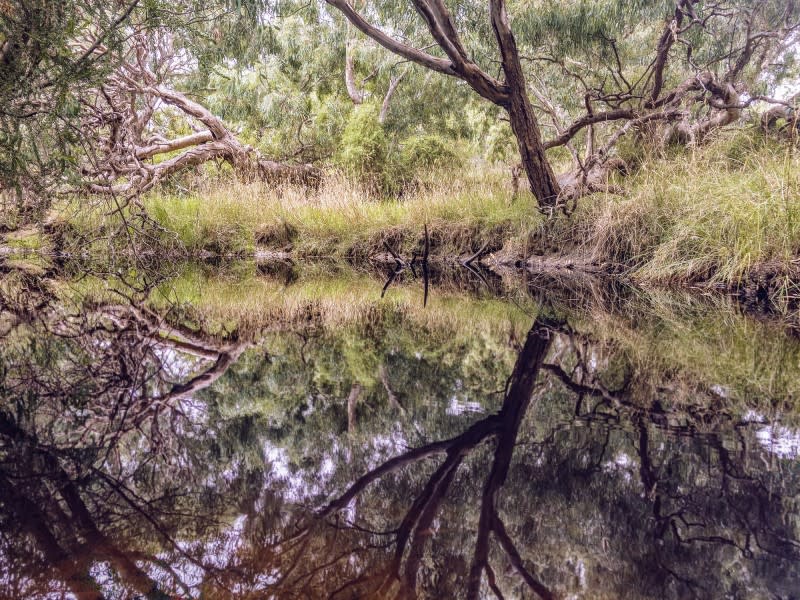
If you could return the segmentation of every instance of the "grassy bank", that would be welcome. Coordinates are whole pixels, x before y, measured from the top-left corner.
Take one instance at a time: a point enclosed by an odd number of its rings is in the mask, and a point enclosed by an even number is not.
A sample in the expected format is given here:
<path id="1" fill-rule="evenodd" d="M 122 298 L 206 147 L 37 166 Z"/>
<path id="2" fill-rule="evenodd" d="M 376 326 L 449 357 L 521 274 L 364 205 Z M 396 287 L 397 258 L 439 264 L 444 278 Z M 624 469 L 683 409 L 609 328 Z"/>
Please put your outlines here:
<path id="1" fill-rule="evenodd" d="M 331 174 L 317 190 L 216 181 L 184 195 L 157 191 L 143 199 L 143 206 L 157 230 L 151 234 L 191 255 L 250 255 L 257 249 L 289 252 L 296 257 L 329 257 L 359 261 L 385 251 L 385 244 L 406 255 L 421 247 L 425 223 L 429 227 L 432 255 L 465 256 L 485 245 L 495 258 L 511 262 L 537 255 L 577 257 L 615 271 L 623 270 L 638 281 L 662 284 L 707 283 L 735 289 L 755 280 L 765 282 L 771 294 L 787 298 L 795 294 L 794 285 L 800 276 L 797 260 L 800 255 L 800 155 L 795 144 L 765 139 L 757 129 L 722 133 L 718 139 L 700 148 L 676 151 L 670 156 L 646 157 L 620 185 L 626 191 L 621 195 L 598 193 L 580 200 L 573 214 L 544 218 L 527 192 L 513 199 L 507 170 L 483 166 L 436 174 L 398 200 L 377 200 L 346 179 Z M 76 228 L 80 239 L 103 239 L 97 232 L 114 231 L 101 204 L 92 211 L 72 205 L 61 211 L 62 219 Z"/>
<path id="2" fill-rule="evenodd" d="M 179 274 L 151 292 L 149 302 L 159 311 L 173 310 L 186 317 L 191 326 L 216 335 L 250 336 L 259 331 L 318 322 L 330 327 L 369 322 L 377 313 L 398 312 L 426 327 L 464 327 L 472 334 L 512 330 L 523 334 L 532 321 L 533 305 L 529 301 L 525 309 L 496 297 L 473 298 L 454 290 L 437 289 L 423 310 L 423 292 L 421 283 L 394 286 L 381 298 L 381 281 L 361 272 L 331 268 L 325 265 L 306 265 L 297 279 L 287 283 L 284 279 L 263 275 L 251 261 L 241 261 L 236 268 L 217 269 L 195 264 L 184 265 Z"/>
<path id="3" fill-rule="evenodd" d="M 565 336 L 553 351 L 559 356 L 573 351 L 577 343 L 582 355 L 601 372 L 599 381 L 611 390 L 630 384 L 641 401 L 660 399 L 667 388 L 672 403 L 692 405 L 699 394 L 717 397 L 720 405 L 744 413 L 751 409 L 766 415 L 770 410 L 792 407 L 800 393 L 800 381 L 793 374 L 800 357 L 800 341 L 782 321 L 752 318 L 726 298 L 700 298 L 688 293 L 637 290 L 620 303 L 619 295 L 607 301 L 595 296 L 581 297 L 573 307 L 550 302 L 558 293 L 549 292 L 543 305 L 523 289 L 508 289 L 514 301 L 435 286 L 424 309 L 420 281 L 409 280 L 394 286 L 381 298 L 382 280 L 351 269 L 337 269 L 331 265 L 299 269 L 288 279 L 264 272 L 251 260 L 217 266 L 193 263 L 176 265 L 173 276 L 146 290 L 136 288 L 148 276 L 85 275 L 72 279 L 37 278 L 17 269 L 0 278 L 0 305 L 11 308 L 0 309 L 0 335 L 21 321 L 13 315 L 57 308 L 67 315 L 80 315 L 87 306 L 128 305 L 128 296 L 144 303 L 170 323 L 226 341 L 256 342 L 269 332 L 302 332 L 315 335 L 320 331 L 359 330 L 371 337 L 371 326 L 401 321 L 425 337 L 431 335 L 459 343 L 503 339 L 512 345 L 521 341 L 538 313 L 543 312 L 565 323 L 564 336 L 573 331 L 570 343 Z M 579 294 L 568 290 L 573 299 Z"/>
<path id="4" fill-rule="evenodd" d="M 442 173 L 398 199 L 378 200 L 347 180 L 335 175 L 329 176 L 317 190 L 310 191 L 292 186 L 275 188 L 262 184 L 233 184 L 211 188 L 199 194 L 182 197 L 163 193 L 153 194 L 146 199 L 145 205 L 149 213 L 167 229 L 176 232 L 190 254 L 204 251 L 233 253 L 252 251 L 256 246 L 275 250 L 291 250 L 296 256 L 346 258 L 365 258 L 378 251 L 385 251 L 383 241 L 400 250 L 411 250 L 423 237 L 423 226 L 427 223 L 434 252 L 454 254 L 473 252 L 485 242 L 493 243 L 499 248 L 505 240 L 519 238 L 543 222 L 530 195 L 512 202 L 504 171 L 493 170 L 485 173 Z"/>
<path id="5" fill-rule="evenodd" d="M 694 152 L 682 153 L 668 160 L 647 162 L 626 184 L 627 196 L 596 195 L 583 201 L 571 224 L 563 224 L 555 230 L 573 238 L 578 247 L 594 259 L 625 265 L 640 280 L 664 282 L 704 281 L 735 286 L 753 275 L 754 271 L 770 265 L 791 275 L 794 262 L 800 252 L 800 154 L 795 146 L 767 140 L 752 132 L 740 132 Z"/>

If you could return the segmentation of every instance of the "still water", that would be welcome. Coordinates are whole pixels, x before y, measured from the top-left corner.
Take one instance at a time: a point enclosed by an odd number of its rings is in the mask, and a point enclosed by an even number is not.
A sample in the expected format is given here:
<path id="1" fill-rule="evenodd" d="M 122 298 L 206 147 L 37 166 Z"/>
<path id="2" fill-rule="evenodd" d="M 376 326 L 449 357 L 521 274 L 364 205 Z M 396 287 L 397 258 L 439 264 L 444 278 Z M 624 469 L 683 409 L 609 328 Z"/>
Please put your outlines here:
<path id="1" fill-rule="evenodd" d="M 82 274 L 41 275 L 7 269 L 0 281 L 0 593 L 1 599 L 512 598 L 800 598 L 800 339 L 790 322 L 753 314 L 724 299 L 659 294 L 588 281 L 528 281 L 477 273 L 434 273 L 424 309 L 421 283 L 410 278 L 394 281 L 381 299 L 382 281 L 374 275 L 324 267 L 306 271 L 293 265 L 241 265 L 216 268 L 188 264 L 162 276 L 133 272 L 106 277 Z"/>

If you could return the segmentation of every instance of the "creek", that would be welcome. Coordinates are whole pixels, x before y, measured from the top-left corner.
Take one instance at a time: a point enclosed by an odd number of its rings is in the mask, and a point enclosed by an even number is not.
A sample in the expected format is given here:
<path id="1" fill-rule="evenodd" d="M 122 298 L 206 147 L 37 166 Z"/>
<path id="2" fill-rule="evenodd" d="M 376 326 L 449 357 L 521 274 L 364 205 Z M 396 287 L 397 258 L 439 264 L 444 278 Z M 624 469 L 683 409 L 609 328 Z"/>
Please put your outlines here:
<path id="1" fill-rule="evenodd" d="M 0 598 L 156 599 L 177 598 L 796 598 L 800 587 L 800 340 L 792 323 L 752 313 L 726 298 L 647 291 L 578 275 L 558 279 L 499 275 L 466 269 L 432 269 L 425 283 L 410 270 L 388 281 L 381 271 L 354 270 L 344 265 L 244 261 L 230 265 L 189 264 L 151 271 L 140 267 L 103 273 L 76 270 L 44 274 L 7 269 L 0 280 Z"/>

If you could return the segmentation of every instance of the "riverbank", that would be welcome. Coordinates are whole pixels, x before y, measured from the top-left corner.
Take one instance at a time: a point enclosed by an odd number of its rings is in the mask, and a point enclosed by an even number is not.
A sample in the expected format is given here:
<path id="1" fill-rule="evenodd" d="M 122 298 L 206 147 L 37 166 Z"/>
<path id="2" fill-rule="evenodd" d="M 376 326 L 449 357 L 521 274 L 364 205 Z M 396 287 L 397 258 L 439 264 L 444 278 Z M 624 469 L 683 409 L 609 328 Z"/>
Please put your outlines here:
<path id="1" fill-rule="evenodd" d="M 279 255 L 298 259 L 331 257 L 356 264 L 393 259 L 395 254 L 407 260 L 423 252 L 426 228 L 431 259 L 454 262 L 472 257 L 490 268 L 527 268 L 531 270 L 579 270 L 619 274 L 644 284 L 671 286 L 700 285 L 785 304 L 800 299 L 800 154 L 795 143 L 766 139 L 755 130 L 739 130 L 701 148 L 655 159 L 628 158 L 634 172 L 623 180 L 609 182 L 625 190 L 623 194 L 599 193 L 583 198 L 569 211 L 543 216 L 527 192 L 513 198 L 508 174 L 498 168 L 437 173 L 398 200 L 376 200 L 343 178 L 330 176 L 318 190 L 232 183 L 215 184 L 184 194 L 153 193 L 142 200 L 148 219 L 132 237 L 161 256 L 240 256 Z M 14 245 L 56 252 L 104 250 L 110 238 L 125 245 L 129 240 L 119 234 L 118 215 L 100 203 L 91 211 L 84 204 L 63 205 L 45 227 L 45 242 L 9 236 Z"/>

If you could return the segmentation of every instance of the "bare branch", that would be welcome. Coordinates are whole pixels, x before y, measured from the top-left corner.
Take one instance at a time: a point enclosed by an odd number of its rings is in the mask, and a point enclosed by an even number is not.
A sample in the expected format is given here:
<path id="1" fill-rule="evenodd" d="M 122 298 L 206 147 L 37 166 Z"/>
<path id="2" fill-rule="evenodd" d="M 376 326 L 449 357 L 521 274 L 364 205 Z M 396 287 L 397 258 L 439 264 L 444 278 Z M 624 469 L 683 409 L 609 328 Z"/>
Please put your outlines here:
<path id="1" fill-rule="evenodd" d="M 414 62 L 438 72 L 453 76 L 457 75 L 450 61 L 433 56 L 396 40 L 370 24 L 356 11 L 350 5 L 346 0 L 325 0 L 332 6 L 340 10 L 353 25 L 363 33 L 390 51 Z"/>

